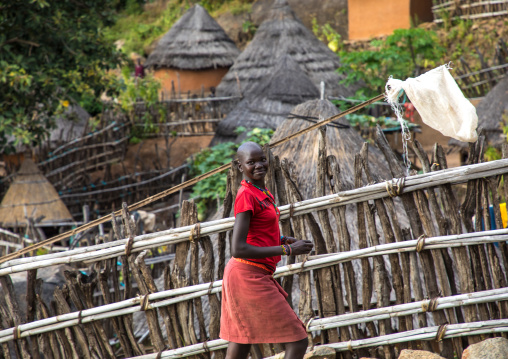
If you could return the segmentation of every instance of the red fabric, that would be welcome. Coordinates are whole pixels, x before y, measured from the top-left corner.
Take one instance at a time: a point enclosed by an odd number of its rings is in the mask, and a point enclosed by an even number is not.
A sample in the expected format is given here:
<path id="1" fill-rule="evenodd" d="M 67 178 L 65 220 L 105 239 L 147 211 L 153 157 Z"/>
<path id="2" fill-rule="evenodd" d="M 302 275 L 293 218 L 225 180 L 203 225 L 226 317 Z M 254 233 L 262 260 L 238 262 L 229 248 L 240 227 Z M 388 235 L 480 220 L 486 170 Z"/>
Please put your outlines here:
<path id="1" fill-rule="evenodd" d="M 242 263 L 232 258 L 226 266 L 222 286 L 222 304 L 220 337 L 225 340 L 242 344 L 265 343 L 285 343 L 298 341 L 307 337 L 305 326 L 286 301 L 288 295 L 276 281 L 268 271 L 253 265 Z"/>
<path id="2" fill-rule="evenodd" d="M 141 65 L 136 65 L 135 68 L 135 77 L 137 77 L 144 78 L 145 74 L 144 71 L 144 67 Z"/>
<path id="3" fill-rule="evenodd" d="M 274 206 L 268 197 L 261 191 L 244 180 L 242 180 L 235 202 L 234 210 L 235 216 L 239 213 L 248 211 L 252 211 L 252 215 L 246 242 L 251 245 L 259 247 L 278 246 L 280 242 L 279 215 L 276 212 Z M 281 256 L 251 259 L 245 258 L 250 261 L 267 265 L 275 270 L 276 264 L 280 261 Z"/>

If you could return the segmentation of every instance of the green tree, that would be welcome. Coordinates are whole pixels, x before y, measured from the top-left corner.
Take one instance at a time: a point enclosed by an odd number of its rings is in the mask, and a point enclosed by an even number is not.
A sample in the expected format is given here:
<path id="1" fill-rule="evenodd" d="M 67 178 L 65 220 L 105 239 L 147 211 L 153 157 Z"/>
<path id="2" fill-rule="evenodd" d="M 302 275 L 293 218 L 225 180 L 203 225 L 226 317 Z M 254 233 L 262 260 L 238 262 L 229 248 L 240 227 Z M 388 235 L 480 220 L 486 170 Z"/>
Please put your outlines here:
<path id="1" fill-rule="evenodd" d="M 13 150 L 13 145 L 18 143 L 35 144 L 41 141 L 53 124 L 54 115 L 75 101 L 79 102 L 83 99 L 98 98 L 101 93 L 112 85 L 113 77 L 107 75 L 106 71 L 117 66 L 121 60 L 120 54 L 112 44 L 104 39 L 101 28 L 111 24 L 113 12 L 119 5 L 119 0 L 69 0 L 57 1 L 35 0 L 1 0 L 0 5 L 0 87 L 0 153 L 7 153 Z"/>
<path id="2" fill-rule="evenodd" d="M 398 29 L 384 40 L 377 39 L 370 42 L 377 50 L 340 52 L 342 65 L 338 71 L 346 74 L 345 84 L 352 84 L 360 82 L 365 83 L 366 88 L 361 89 L 358 95 L 371 96 L 384 92 L 384 87 L 389 76 L 404 80 L 409 77 L 420 75 L 424 69 L 429 69 L 437 66 L 445 53 L 445 49 L 439 45 L 439 41 L 435 32 L 419 28 L 411 29 Z"/>

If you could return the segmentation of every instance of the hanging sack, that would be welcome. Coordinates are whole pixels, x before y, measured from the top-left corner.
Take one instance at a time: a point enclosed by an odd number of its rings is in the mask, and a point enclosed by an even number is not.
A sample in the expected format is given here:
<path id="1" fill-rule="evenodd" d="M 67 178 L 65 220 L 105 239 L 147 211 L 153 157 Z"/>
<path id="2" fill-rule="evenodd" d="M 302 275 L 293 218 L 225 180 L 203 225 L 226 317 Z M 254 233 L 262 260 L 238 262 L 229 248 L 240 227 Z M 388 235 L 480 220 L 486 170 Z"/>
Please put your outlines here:
<path id="1" fill-rule="evenodd" d="M 449 65 L 444 65 L 427 72 L 415 78 L 409 78 L 404 81 L 390 78 L 386 85 L 386 93 L 387 101 L 394 107 L 401 107 L 397 99 L 405 92 L 420 115 L 424 123 L 445 135 L 464 142 L 475 142 L 477 139 L 476 127 L 477 129 L 478 119 L 475 108 L 470 101 L 465 98 L 460 89 L 448 70 Z M 401 110 L 394 108 L 397 117 L 401 116 Z"/>

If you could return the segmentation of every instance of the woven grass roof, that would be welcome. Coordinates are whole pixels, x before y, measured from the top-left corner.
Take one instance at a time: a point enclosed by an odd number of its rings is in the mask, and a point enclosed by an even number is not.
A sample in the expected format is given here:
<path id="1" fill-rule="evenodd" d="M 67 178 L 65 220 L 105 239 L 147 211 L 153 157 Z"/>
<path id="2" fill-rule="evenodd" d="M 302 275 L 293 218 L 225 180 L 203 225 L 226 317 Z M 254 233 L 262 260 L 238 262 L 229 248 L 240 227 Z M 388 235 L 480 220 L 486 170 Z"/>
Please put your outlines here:
<path id="1" fill-rule="evenodd" d="M 26 216 L 36 218 L 41 216 L 45 216 L 41 223 L 72 221 L 73 219 L 69 211 L 50 182 L 45 177 L 40 171 L 37 166 L 31 159 L 27 158 L 22 164 L 21 167 L 0 204 L 0 224 L 4 227 L 11 227 L 16 224 L 21 225 L 26 225 Z"/>
<path id="2" fill-rule="evenodd" d="M 157 68 L 173 68 L 185 70 L 199 70 L 226 67 L 231 66 L 236 58 L 239 54 L 239 50 L 222 28 L 208 13 L 201 5 L 195 5 L 186 12 L 161 39 L 155 49 L 149 56 L 145 64 L 147 66 Z"/>
<path id="3" fill-rule="evenodd" d="M 315 190 L 317 179 L 317 169 L 319 138 L 319 129 L 310 132 L 293 139 L 273 149 L 273 153 L 281 158 L 286 158 L 295 163 L 296 167 L 296 177 L 303 195 L 305 199 L 316 197 Z M 354 128 L 338 128 L 333 125 L 327 125 L 327 147 L 328 155 L 334 155 L 337 159 L 341 170 L 342 182 L 347 189 L 353 188 L 354 180 L 354 156 L 361 151 L 364 140 Z M 326 119 L 341 112 L 328 100 L 311 100 L 297 106 L 291 111 L 292 114 L 317 120 L 321 118 Z M 391 178 L 388 165 L 382 153 L 375 146 L 369 145 L 369 164 L 371 172 L 381 179 L 387 179 Z M 272 137 L 271 142 L 275 142 L 313 124 L 307 120 L 295 118 L 288 118 L 279 126 Z M 335 123 L 344 125 L 348 124 L 346 120 L 338 119 Z"/>
<path id="4" fill-rule="evenodd" d="M 294 106 L 311 99 L 319 98 L 319 91 L 310 79 L 292 57 L 284 55 L 278 58 L 275 66 L 268 70 L 267 76 L 256 86 L 250 98 L 243 99 L 219 124 L 212 144 L 228 140 L 237 140 L 236 129 L 240 126 L 250 129 L 257 127 L 275 129 L 283 122 Z"/>
<path id="5" fill-rule="evenodd" d="M 334 53 L 311 32 L 296 16 L 288 4 L 286 0 L 276 0 L 269 16 L 258 28 L 252 41 L 236 60 L 217 88 L 217 93 L 221 96 L 230 96 L 239 95 L 237 81 L 237 76 L 240 81 L 242 93 L 245 97 L 249 97 L 254 88 L 267 74 L 269 69 L 275 67 L 275 59 L 284 54 L 291 56 L 302 68 L 317 87 L 322 80 L 326 83 L 327 94 L 348 96 L 353 95 L 356 89 L 339 84 L 342 78 L 336 71 L 340 64 L 340 58 Z"/>
<path id="6" fill-rule="evenodd" d="M 502 134 L 501 124 L 503 121 L 503 114 L 508 118 L 508 76 L 506 76 L 492 89 L 478 105 L 476 109 L 478 117 L 478 127 L 482 127 L 485 129 L 489 142 L 505 141 L 498 135 Z"/>

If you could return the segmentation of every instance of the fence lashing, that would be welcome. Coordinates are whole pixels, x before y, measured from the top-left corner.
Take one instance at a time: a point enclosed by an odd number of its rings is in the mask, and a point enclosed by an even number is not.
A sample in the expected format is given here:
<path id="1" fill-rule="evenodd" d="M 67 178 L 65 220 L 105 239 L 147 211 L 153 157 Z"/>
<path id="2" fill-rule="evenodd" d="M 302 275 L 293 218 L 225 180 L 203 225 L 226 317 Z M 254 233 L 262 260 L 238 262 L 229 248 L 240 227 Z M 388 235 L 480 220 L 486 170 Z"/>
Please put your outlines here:
<path id="1" fill-rule="evenodd" d="M 437 340 L 436 336 L 439 334 L 439 330 L 442 326 L 435 326 L 392 334 L 361 340 L 351 340 L 346 342 L 332 343 L 323 346 L 332 348 L 339 352 L 355 350 L 361 348 L 393 344 L 418 340 Z M 443 334 L 441 339 L 462 336 L 473 335 L 508 332 L 508 320 L 491 320 L 489 321 L 459 324 L 450 324 L 446 326 L 446 330 Z M 203 353 L 206 351 L 204 343 L 201 343 L 176 349 L 165 351 L 161 353 L 148 354 L 131 358 L 131 359 L 177 358 L 187 357 Z M 207 341 L 206 347 L 211 351 L 227 348 L 228 342 L 221 339 Z M 278 354 L 264 359 L 280 359 L 284 358 L 284 352 Z M 313 348 L 318 349 L 320 345 Z"/>
<path id="2" fill-rule="evenodd" d="M 113 258 L 124 252 L 126 240 L 122 240 L 101 244 L 58 254 L 50 254 L 41 256 L 17 259 L 0 264 L 0 276 L 30 269 L 41 268 L 56 264 L 70 263 L 80 261 L 90 262 Z M 444 184 L 452 184 L 461 183 L 469 180 L 507 173 L 508 169 L 508 158 L 490 162 L 454 168 L 407 177 L 405 181 L 404 193 Z M 317 210 L 342 206 L 349 204 L 387 197 L 386 184 L 383 182 L 352 190 L 299 202 L 293 204 L 295 216 L 313 212 Z M 137 252 L 158 246 L 181 242 L 189 238 L 192 226 L 178 228 L 135 237 L 132 248 L 133 252 Z M 201 223 L 201 235 L 207 235 L 228 231 L 233 228 L 234 218 L 229 218 L 208 222 Z M 281 220 L 289 217 L 290 205 L 280 206 Z"/>
<path id="3" fill-rule="evenodd" d="M 130 211 L 140 208 L 148 204 L 184 189 L 199 182 L 204 179 L 221 172 L 231 167 L 231 163 L 227 163 L 217 168 L 202 175 L 196 177 L 181 184 L 149 197 L 134 204 L 129 206 Z M 312 131 L 318 128 L 342 117 L 355 112 L 375 102 L 384 98 L 384 94 L 381 94 L 340 113 L 317 123 L 309 126 L 286 137 L 280 140 L 270 144 L 270 148 L 276 147 L 292 139 Z M 29 250 L 32 251 L 44 245 L 50 244 L 60 240 L 64 239 L 93 227 L 111 220 L 112 216 L 110 215 L 99 218 L 73 230 L 63 233 L 51 238 L 42 241 Z M 10 259 L 18 257 L 29 252 L 25 248 L 14 253 L 0 257 L 0 263 L 4 263 Z M 117 210 L 116 215 L 121 213 Z"/>
<path id="4" fill-rule="evenodd" d="M 79 320 L 84 323 L 92 322 L 98 320 L 135 313 L 141 310 L 140 303 L 142 299 L 146 299 L 151 308 L 160 308 L 221 291 L 222 280 L 218 281 L 153 293 L 143 297 L 132 298 L 119 302 L 58 316 L 20 325 L 21 337 L 43 333 L 48 329 L 55 330 L 79 324 Z M 274 278 L 282 277 L 307 271 L 333 266 L 339 263 L 348 262 L 356 259 L 367 258 L 410 251 L 416 251 L 418 240 L 407 241 L 385 244 L 347 252 L 321 255 L 303 262 L 278 267 L 274 274 Z M 493 243 L 508 240 L 508 229 L 476 232 L 465 234 L 426 238 L 426 249 L 446 248 L 487 243 Z M 508 293 L 508 288 L 490 291 L 470 293 L 464 297 L 459 297 L 458 301 L 464 301 L 468 298 L 474 299 L 483 295 L 501 300 L 506 297 L 500 297 L 495 295 Z M 343 315 L 339 318 L 348 318 L 358 316 L 362 318 L 368 318 L 370 313 L 382 313 L 385 307 L 371 311 L 365 311 Z M 414 303 L 406 304 L 395 307 L 401 309 L 408 312 L 399 315 L 406 315 L 423 312 L 422 301 L 419 305 L 420 311 L 410 312 L 413 308 Z M 0 330 L 0 343 L 12 339 L 13 329 Z M 313 326 L 330 321 L 337 321 L 336 317 L 331 317 L 314 321 Z M 448 303 L 453 297 L 438 299 L 438 303 Z"/>

